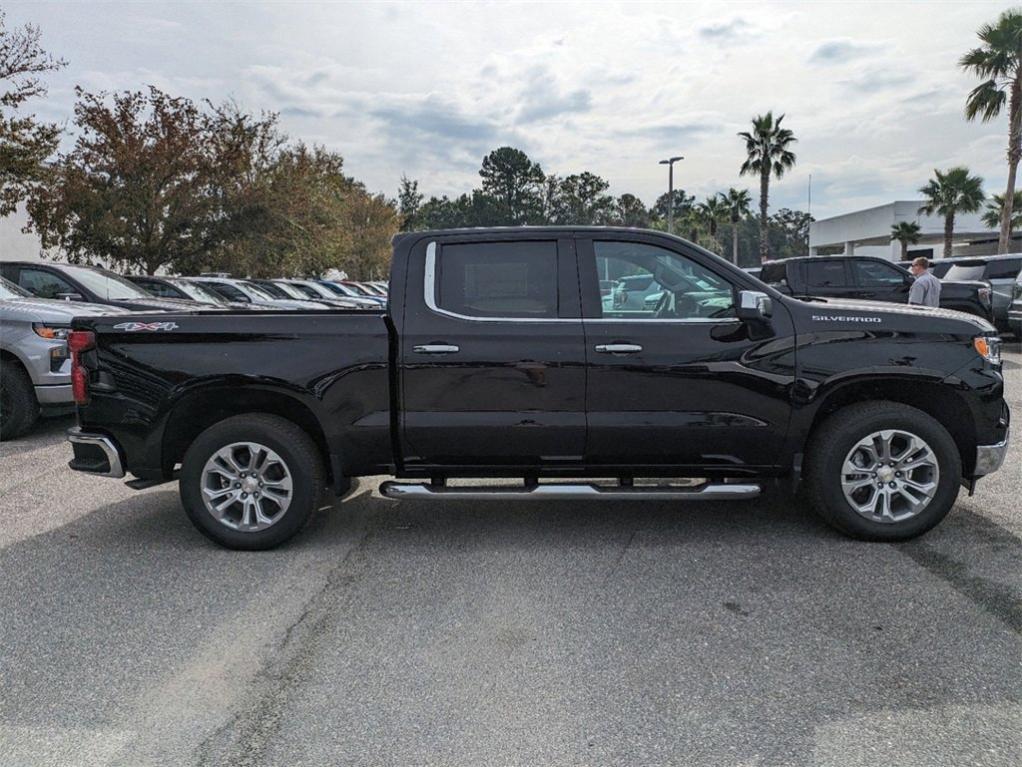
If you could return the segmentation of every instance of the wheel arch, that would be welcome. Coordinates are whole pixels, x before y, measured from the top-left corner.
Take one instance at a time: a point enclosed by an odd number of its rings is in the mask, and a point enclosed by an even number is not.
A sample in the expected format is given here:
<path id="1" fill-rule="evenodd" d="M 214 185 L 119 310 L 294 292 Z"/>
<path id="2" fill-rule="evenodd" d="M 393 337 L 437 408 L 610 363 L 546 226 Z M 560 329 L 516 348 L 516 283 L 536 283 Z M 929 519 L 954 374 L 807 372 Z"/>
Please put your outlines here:
<path id="1" fill-rule="evenodd" d="M 4 364 L 17 364 L 28 374 L 29 370 L 25 360 L 20 357 L 16 352 L 11 349 L 4 347 L 0 347 L 0 361 Z"/>
<path id="2" fill-rule="evenodd" d="M 977 437 L 972 410 L 966 400 L 951 387 L 939 380 L 921 376 L 894 376 L 872 377 L 851 380 L 837 385 L 821 397 L 802 437 L 802 444 L 806 443 L 814 432 L 829 416 L 850 405 L 871 401 L 887 401 L 908 405 L 924 412 L 947 429 L 958 449 L 964 476 L 970 476 L 975 464 Z"/>
<path id="3" fill-rule="evenodd" d="M 164 475 L 169 477 L 175 464 L 180 463 L 187 449 L 200 434 L 211 426 L 228 418 L 240 415 L 262 413 L 278 416 L 292 422 L 308 434 L 316 446 L 332 484 L 339 488 L 343 480 L 340 460 L 331 450 L 326 433 L 319 418 L 309 406 L 292 393 L 270 388 L 242 388 L 220 384 L 188 393 L 176 401 L 166 417 L 161 443 L 161 462 Z"/>

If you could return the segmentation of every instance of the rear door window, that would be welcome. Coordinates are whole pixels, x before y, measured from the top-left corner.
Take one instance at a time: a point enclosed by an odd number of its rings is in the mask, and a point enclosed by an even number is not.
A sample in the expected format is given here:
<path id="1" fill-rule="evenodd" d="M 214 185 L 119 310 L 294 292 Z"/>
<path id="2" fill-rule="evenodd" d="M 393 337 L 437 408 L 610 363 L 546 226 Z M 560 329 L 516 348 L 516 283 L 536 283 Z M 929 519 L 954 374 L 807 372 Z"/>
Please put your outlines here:
<path id="1" fill-rule="evenodd" d="M 19 285 L 40 298 L 57 298 L 60 293 L 80 293 L 80 291 L 61 277 L 49 271 L 31 268 L 21 268 L 19 276 Z"/>
<path id="2" fill-rule="evenodd" d="M 985 262 L 961 262 L 952 265 L 945 273 L 944 278 L 950 281 L 966 281 L 987 279 L 986 273 L 987 265 Z"/>
<path id="3" fill-rule="evenodd" d="M 885 287 L 905 285 L 905 276 L 902 272 L 892 265 L 876 261 L 862 260 L 864 261 L 851 261 L 850 265 L 859 286 L 864 287 Z"/>
<path id="4" fill-rule="evenodd" d="M 150 281 L 146 280 L 137 282 L 138 285 L 155 296 L 166 298 L 182 298 L 181 294 L 174 288 L 160 281 Z"/>
<path id="5" fill-rule="evenodd" d="M 788 264 L 781 262 L 768 264 L 762 267 L 759 276 L 760 280 L 768 284 L 775 285 L 788 285 L 787 273 L 788 271 Z"/>
<path id="6" fill-rule="evenodd" d="M 542 319 L 558 317 L 557 242 L 552 240 L 518 242 L 458 243 L 442 245 L 435 267 L 435 306 L 444 311 L 468 317 Z"/>
<path id="7" fill-rule="evenodd" d="M 806 276 L 806 283 L 808 287 L 845 287 L 849 286 L 844 260 L 819 260 L 805 262 Z"/>
<path id="8" fill-rule="evenodd" d="M 988 279 L 1013 279 L 1018 276 L 1022 263 L 1022 259 L 1007 259 L 989 262 L 986 277 Z"/>

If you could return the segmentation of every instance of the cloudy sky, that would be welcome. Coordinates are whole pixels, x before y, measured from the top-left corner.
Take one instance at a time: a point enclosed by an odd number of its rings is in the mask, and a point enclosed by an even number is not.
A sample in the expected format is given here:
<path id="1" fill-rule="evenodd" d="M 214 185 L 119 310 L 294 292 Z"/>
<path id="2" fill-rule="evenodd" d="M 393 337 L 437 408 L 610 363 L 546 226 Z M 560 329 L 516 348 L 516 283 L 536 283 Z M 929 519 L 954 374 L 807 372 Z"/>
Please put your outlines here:
<path id="1" fill-rule="evenodd" d="M 428 4 L 59 4 L 6 2 L 9 26 L 32 22 L 42 27 L 44 46 L 69 61 L 68 69 L 50 77 L 50 96 L 36 110 L 49 119 L 70 123 L 75 84 L 91 90 L 137 89 L 149 83 L 192 99 L 235 100 L 248 110 L 276 110 L 287 133 L 341 151 L 348 171 L 374 189 L 394 196 L 402 172 L 417 180 L 426 194 L 457 193 L 475 186 L 482 156 L 504 143 L 522 148 L 551 173 L 592 171 L 610 180 L 612 193 L 634 192 L 649 203 L 666 188 L 666 173 L 656 159 L 683 153 L 677 182 L 702 197 L 733 185 L 756 189 L 755 180 L 738 176 L 744 146 L 736 136 L 753 115 L 773 108 L 797 135 L 798 167 L 777 185 L 772 207 L 805 207 L 809 174 L 813 185 L 813 214 L 818 218 L 898 199 L 913 199 L 934 168 L 964 163 L 987 179 L 988 191 L 1002 191 L 1006 121 L 970 124 L 962 116 L 964 97 L 975 82 L 955 65 L 960 55 L 975 44 L 977 26 L 994 19 L 1007 4 L 974 2 L 833 3 L 581 4 L 438 3 Z"/>

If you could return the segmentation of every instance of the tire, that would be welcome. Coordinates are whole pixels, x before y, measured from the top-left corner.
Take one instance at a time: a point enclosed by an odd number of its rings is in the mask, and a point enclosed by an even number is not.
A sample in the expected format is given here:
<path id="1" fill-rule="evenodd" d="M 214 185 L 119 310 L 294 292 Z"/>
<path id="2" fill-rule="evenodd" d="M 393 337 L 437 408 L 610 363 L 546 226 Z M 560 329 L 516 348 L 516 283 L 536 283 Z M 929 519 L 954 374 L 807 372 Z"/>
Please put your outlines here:
<path id="1" fill-rule="evenodd" d="M 913 538 L 933 528 L 947 515 L 956 500 L 961 476 L 961 460 L 956 443 L 946 429 L 929 415 L 911 406 L 885 401 L 874 401 L 847 406 L 826 419 L 811 435 L 806 454 L 806 489 L 815 511 L 829 524 L 849 536 L 868 541 L 900 541 Z M 888 451 L 895 459 L 876 465 L 870 455 L 883 456 L 883 435 L 877 443 L 868 440 L 880 431 L 891 436 Z M 873 444 L 873 450 L 860 447 L 866 442 Z M 921 445 L 927 450 L 910 448 L 908 444 Z M 905 435 L 916 437 L 916 443 L 909 443 Z M 920 507 L 914 508 L 909 498 L 914 498 Z M 851 496 L 847 495 L 844 484 L 846 479 Z M 874 482 L 880 482 L 885 488 L 878 490 Z M 859 469 L 861 464 L 878 470 Z M 856 503 L 866 511 L 857 510 L 852 503 Z"/>
<path id="2" fill-rule="evenodd" d="M 188 517 L 200 532 L 223 547 L 241 550 L 264 550 L 273 548 L 292 538 L 306 525 L 319 503 L 324 484 L 324 470 L 319 450 L 306 432 L 291 421 L 268 414 L 247 414 L 226 419 L 203 431 L 189 447 L 183 459 L 179 480 L 180 497 Z M 206 497 L 211 495 L 216 503 L 207 508 Z M 229 455 L 237 468 L 232 469 L 225 457 Z M 221 509 L 218 519 L 213 507 Z M 252 472 L 253 464 L 262 471 Z M 263 516 L 261 521 L 257 515 L 256 507 Z"/>
<path id="3" fill-rule="evenodd" d="M 0 378 L 0 440 L 14 439 L 28 432 L 36 422 L 40 411 L 32 383 L 26 372 L 19 363 L 4 361 Z"/>

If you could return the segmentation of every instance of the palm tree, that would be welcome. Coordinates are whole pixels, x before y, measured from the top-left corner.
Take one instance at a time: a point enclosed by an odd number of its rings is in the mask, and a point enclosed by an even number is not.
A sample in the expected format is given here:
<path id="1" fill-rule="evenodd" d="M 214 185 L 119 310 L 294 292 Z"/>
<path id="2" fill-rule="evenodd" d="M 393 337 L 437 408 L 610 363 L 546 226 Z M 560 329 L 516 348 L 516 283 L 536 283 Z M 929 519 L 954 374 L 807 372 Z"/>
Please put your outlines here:
<path id="1" fill-rule="evenodd" d="M 926 198 L 926 202 L 918 211 L 929 215 L 938 214 L 944 216 L 944 243 L 943 258 L 951 257 L 955 214 L 960 213 L 971 213 L 979 210 L 985 198 L 982 186 L 982 177 L 969 175 L 969 170 L 964 167 L 955 167 L 945 171 L 935 170 L 935 177 L 919 190 Z"/>
<path id="2" fill-rule="evenodd" d="M 718 225 L 724 218 L 727 212 L 721 195 L 712 195 L 696 206 L 697 212 L 702 221 L 707 227 L 709 233 L 712 238 L 716 237 Z"/>
<path id="3" fill-rule="evenodd" d="M 753 130 L 749 132 L 741 132 L 737 135 L 746 141 L 747 158 L 743 163 L 740 170 L 741 175 L 758 173 L 760 177 L 760 239 L 759 248 L 761 261 L 769 259 L 768 214 L 769 183 L 772 175 L 779 178 L 795 164 L 796 156 L 788 147 L 797 140 L 789 129 L 782 128 L 783 114 L 775 120 L 772 112 L 753 118 Z"/>
<path id="4" fill-rule="evenodd" d="M 1022 152 L 1022 11 L 1013 9 L 1002 12 L 996 24 L 984 24 L 977 33 L 983 45 L 969 51 L 960 60 L 960 66 L 984 79 L 967 97 L 965 112 L 969 121 L 979 117 L 985 122 L 998 117 L 1007 102 L 1009 130 L 1007 154 L 1008 162 L 1008 177 L 1004 199 L 1007 203 L 1000 210 L 998 253 L 1006 253 L 1009 248 L 1012 214 L 1015 207 L 1015 188 L 1016 174 Z"/>
<path id="5" fill-rule="evenodd" d="M 734 265 L 738 265 L 738 225 L 743 217 L 749 215 L 751 198 L 748 190 L 738 190 L 731 187 L 726 194 L 722 193 L 721 197 L 727 211 L 732 231 L 732 257 Z"/>
<path id="6" fill-rule="evenodd" d="M 907 260 L 908 250 L 909 244 L 914 244 L 919 241 L 921 228 L 918 223 L 905 221 L 892 225 L 891 230 L 891 240 L 898 240 L 901 244 L 901 261 Z"/>
<path id="7" fill-rule="evenodd" d="M 998 228 L 1002 219 L 1004 195 L 995 194 L 988 203 L 982 217 L 983 223 L 992 229 Z M 1015 230 L 1022 228 L 1022 191 L 1016 191 L 1013 196 L 1009 226 L 1009 242 L 1013 236 Z"/>

